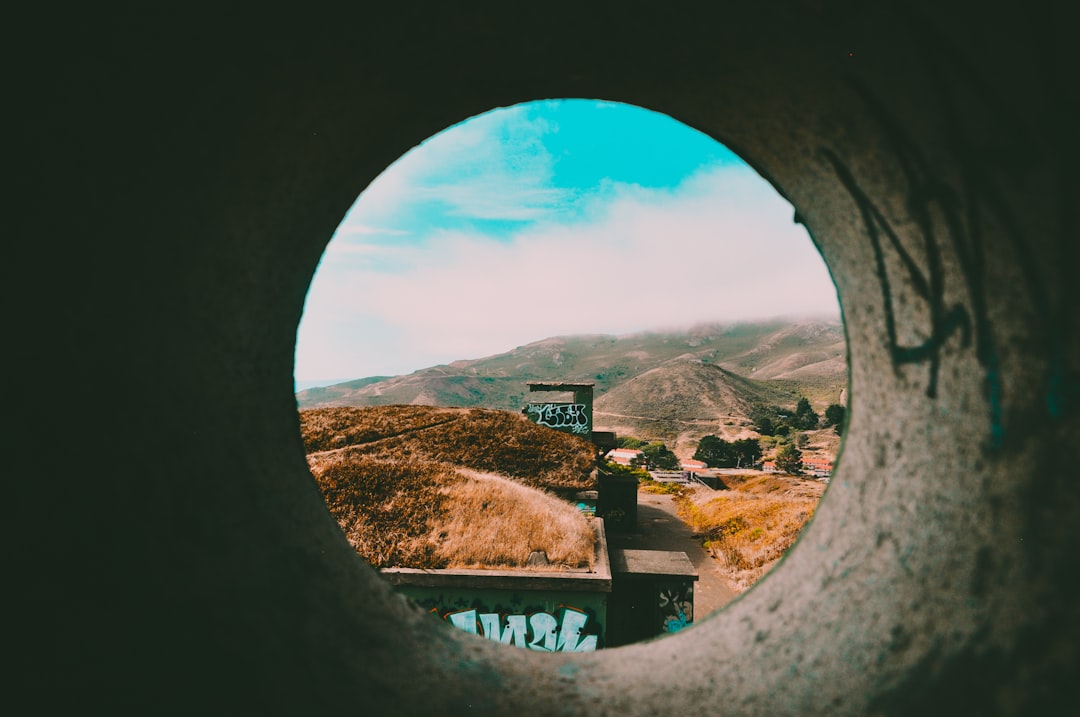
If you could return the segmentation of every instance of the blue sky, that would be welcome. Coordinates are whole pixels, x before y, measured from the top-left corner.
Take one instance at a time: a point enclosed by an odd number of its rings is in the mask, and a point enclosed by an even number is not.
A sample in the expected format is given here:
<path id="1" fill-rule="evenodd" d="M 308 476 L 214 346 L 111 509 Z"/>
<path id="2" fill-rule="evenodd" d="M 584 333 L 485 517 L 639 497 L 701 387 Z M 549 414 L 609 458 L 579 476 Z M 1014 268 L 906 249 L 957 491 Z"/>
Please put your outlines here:
<path id="1" fill-rule="evenodd" d="M 481 358 L 550 336 L 584 333 L 620 334 L 711 321 L 731 321 L 785 315 L 839 316 L 835 288 L 805 229 L 793 223 L 793 209 L 771 186 L 724 146 L 668 116 L 629 105 L 585 100 L 560 100 L 528 103 L 495 110 L 464 121 L 426 140 L 389 167 L 358 197 L 333 236 L 313 278 L 298 331 L 295 372 L 297 387 L 375 375 L 397 375 L 458 359 Z"/>

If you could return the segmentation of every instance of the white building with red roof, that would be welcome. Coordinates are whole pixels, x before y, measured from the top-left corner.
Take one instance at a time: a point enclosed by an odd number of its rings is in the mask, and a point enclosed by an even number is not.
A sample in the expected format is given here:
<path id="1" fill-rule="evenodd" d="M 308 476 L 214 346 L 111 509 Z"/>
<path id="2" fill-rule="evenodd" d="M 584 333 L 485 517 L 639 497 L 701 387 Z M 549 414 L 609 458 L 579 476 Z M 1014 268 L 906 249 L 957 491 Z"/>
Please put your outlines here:
<path id="1" fill-rule="evenodd" d="M 803 468 L 806 472 L 816 476 L 830 476 L 833 469 L 833 465 L 830 461 L 817 459 L 803 459 Z"/>
<path id="2" fill-rule="evenodd" d="M 610 451 L 605 455 L 606 459 L 617 464 L 629 466 L 634 458 L 639 458 L 643 456 L 643 452 L 637 449 L 621 448 L 617 448 Z"/>

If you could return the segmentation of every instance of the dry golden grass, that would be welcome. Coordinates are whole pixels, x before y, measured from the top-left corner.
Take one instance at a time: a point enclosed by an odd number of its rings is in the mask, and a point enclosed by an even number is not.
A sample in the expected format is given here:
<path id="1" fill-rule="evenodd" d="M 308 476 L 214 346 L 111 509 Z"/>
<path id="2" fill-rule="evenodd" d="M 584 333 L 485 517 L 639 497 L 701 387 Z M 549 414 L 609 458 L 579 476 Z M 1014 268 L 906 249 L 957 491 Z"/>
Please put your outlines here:
<path id="1" fill-rule="evenodd" d="M 300 411 L 301 430 L 307 454 L 334 450 L 351 452 L 390 459 L 403 459 L 447 463 L 475 470 L 511 476 L 536 487 L 555 489 L 585 489 L 593 487 L 594 446 L 582 438 L 534 424 L 520 414 L 486 409 L 466 409 L 419 406 L 385 406 L 364 408 L 325 408 Z"/>
<path id="2" fill-rule="evenodd" d="M 588 519 L 574 506 L 553 496 L 497 475 L 469 472 L 467 480 L 451 484 L 443 489 L 447 511 L 434 521 L 433 538 L 437 545 L 435 555 L 453 567 L 473 568 L 524 567 L 533 551 L 544 551 L 550 566 L 537 569 L 576 568 L 593 568 L 595 536 Z"/>
<path id="3" fill-rule="evenodd" d="M 752 474 L 740 474 L 724 475 L 722 480 L 728 489 L 743 494 L 766 495 L 775 495 L 794 498 L 811 498 L 817 500 L 822 496 L 826 485 L 818 480 L 782 474 L 754 473 Z"/>
<path id="4" fill-rule="evenodd" d="M 542 489 L 593 487 L 594 447 L 584 440 L 535 425 L 518 414 L 480 409 L 449 409 L 413 406 L 301 410 L 300 415 L 309 466 L 332 514 L 357 552 L 375 567 L 446 568 L 524 567 L 532 551 L 544 550 L 553 569 L 592 566 L 594 537 L 588 520 L 573 506 L 546 493 Z"/>
<path id="5" fill-rule="evenodd" d="M 401 434 L 426 428 L 460 418 L 460 410 L 421 406 L 387 406 L 383 407 L 360 408 L 342 407 L 303 410 L 299 412 L 302 436 L 307 454 L 371 443 Z"/>
<path id="6" fill-rule="evenodd" d="M 546 569 L 593 567 L 595 537 L 588 519 L 576 507 L 556 497 L 501 476 L 464 471 L 448 464 L 376 458 L 360 454 L 342 452 L 309 456 L 309 465 L 331 512 L 357 553 L 375 567 L 448 568 L 524 568 L 532 551 L 544 551 L 550 564 Z"/>
<path id="7" fill-rule="evenodd" d="M 435 548 L 430 539 L 431 519 L 445 509 L 442 488 L 465 479 L 451 467 L 438 464 L 389 460 L 360 455 L 336 454 L 309 457 L 309 466 L 333 516 L 338 522 L 349 541 L 361 556 L 375 567 L 405 566 L 423 568 L 447 567 L 446 561 L 435 556 Z"/>
<path id="8" fill-rule="evenodd" d="M 793 544 L 816 508 L 825 486 L 817 481 L 774 475 L 724 477 L 730 489 L 720 494 L 700 490 L 690 491 L 677 498 L 679 514 L 696 532 L 706 537 L 705 546 L 720 562 L 730 585 L 737 592 L 743 592 L 772 568 Z"/>

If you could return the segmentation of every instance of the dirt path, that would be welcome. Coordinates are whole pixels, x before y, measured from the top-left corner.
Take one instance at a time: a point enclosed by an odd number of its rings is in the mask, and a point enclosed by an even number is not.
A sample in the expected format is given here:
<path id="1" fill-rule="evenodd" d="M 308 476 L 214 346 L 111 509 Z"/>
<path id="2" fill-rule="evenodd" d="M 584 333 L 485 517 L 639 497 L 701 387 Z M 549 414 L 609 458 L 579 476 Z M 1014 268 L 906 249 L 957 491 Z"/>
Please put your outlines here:
<path id="1" fill-rule="evenodd" d="M 677 515 L 672 496 L 638 492 L 638 522 L 636 531 L 624 536 L 609 536 L 609 546 L 614 548 L 668 550 L 685 552 L 698 572 L 699 578 L 694 590 L 695 619 L 699 620 L 734 599 L 736 594 L 729 586 L 718 569 L 716 560 L 701 547 L 699 539 L 693 537 L 689 528 Z"/>
<path id="2" fill-rule="evenodd" d="M 661 418 L 641 416 L 604 412 L 598 411 L 594 411 L 594 416 L 605 416 L 655 422 L 678 423 L 690 425 L 699 425 L 714 426 L 718 423 L 716 419 L 695 419 L 687 420 L 683 419 Z"/>

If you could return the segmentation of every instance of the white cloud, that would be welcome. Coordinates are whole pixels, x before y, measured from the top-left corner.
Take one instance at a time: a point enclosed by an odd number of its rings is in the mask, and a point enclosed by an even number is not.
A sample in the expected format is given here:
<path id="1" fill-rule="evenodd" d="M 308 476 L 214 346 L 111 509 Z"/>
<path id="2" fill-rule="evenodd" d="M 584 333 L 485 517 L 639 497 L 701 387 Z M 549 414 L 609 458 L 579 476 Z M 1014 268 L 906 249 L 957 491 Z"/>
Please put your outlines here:
<path id="1" fill-rule="evenodd" d="M 505 242 L 475 234 L 445 232 L 430 238 L 425 248 L 399 247 L 398 257 L 409 270 L 393 274 L 356 271 L 347 278 L 339 274 L 332 290 L 313 289 L 307 303 L 311 312 L 335 312 L 337 326 L 375 319 L 398 330 L 405 350 L 417 360 L 392 372 L 406 372 L 437 362 L 488 355 L 555 334 L 592 332 L 619 333 L 705 321 L 766 317 L 787 314 L 838 313 L 835 291 L 821 258 L 803 228 L 793 223 L 791 206 L 751 170 L 728 168 L 693 176 L 675 192 L 621 185 L 605 200 L 589 208 L 588 221 L 568 226 L 536 225 Z M 330 375 L 363 375 L 384 372 L 343 365 L 323 368 Z M 299 351 L 297 376 L 303 375 Z"/>
<path id="2" fill-rule="evenodd" d="M 542 141 L 544 134 L 556 128 L 544 118 L 529 118 L 527 107 L 517 106 L 478 116 L 435 135 L 405 154 L 372 182 L 346 216 L 337 234 L 344 236 L 373 234 L 366 228 L 374 226 L 388 227 L 389 231 L 378 232 L 387 235 L 401 230 L 393 223 L 403 217 L 415 216 L 418 206 L 431 202 L 439 203 L 446 214 L 467 218 L 523 221 L 537 219 L 545 212 L 573 198 L 573 192 L 551 186 L 553 159 Z"/>

